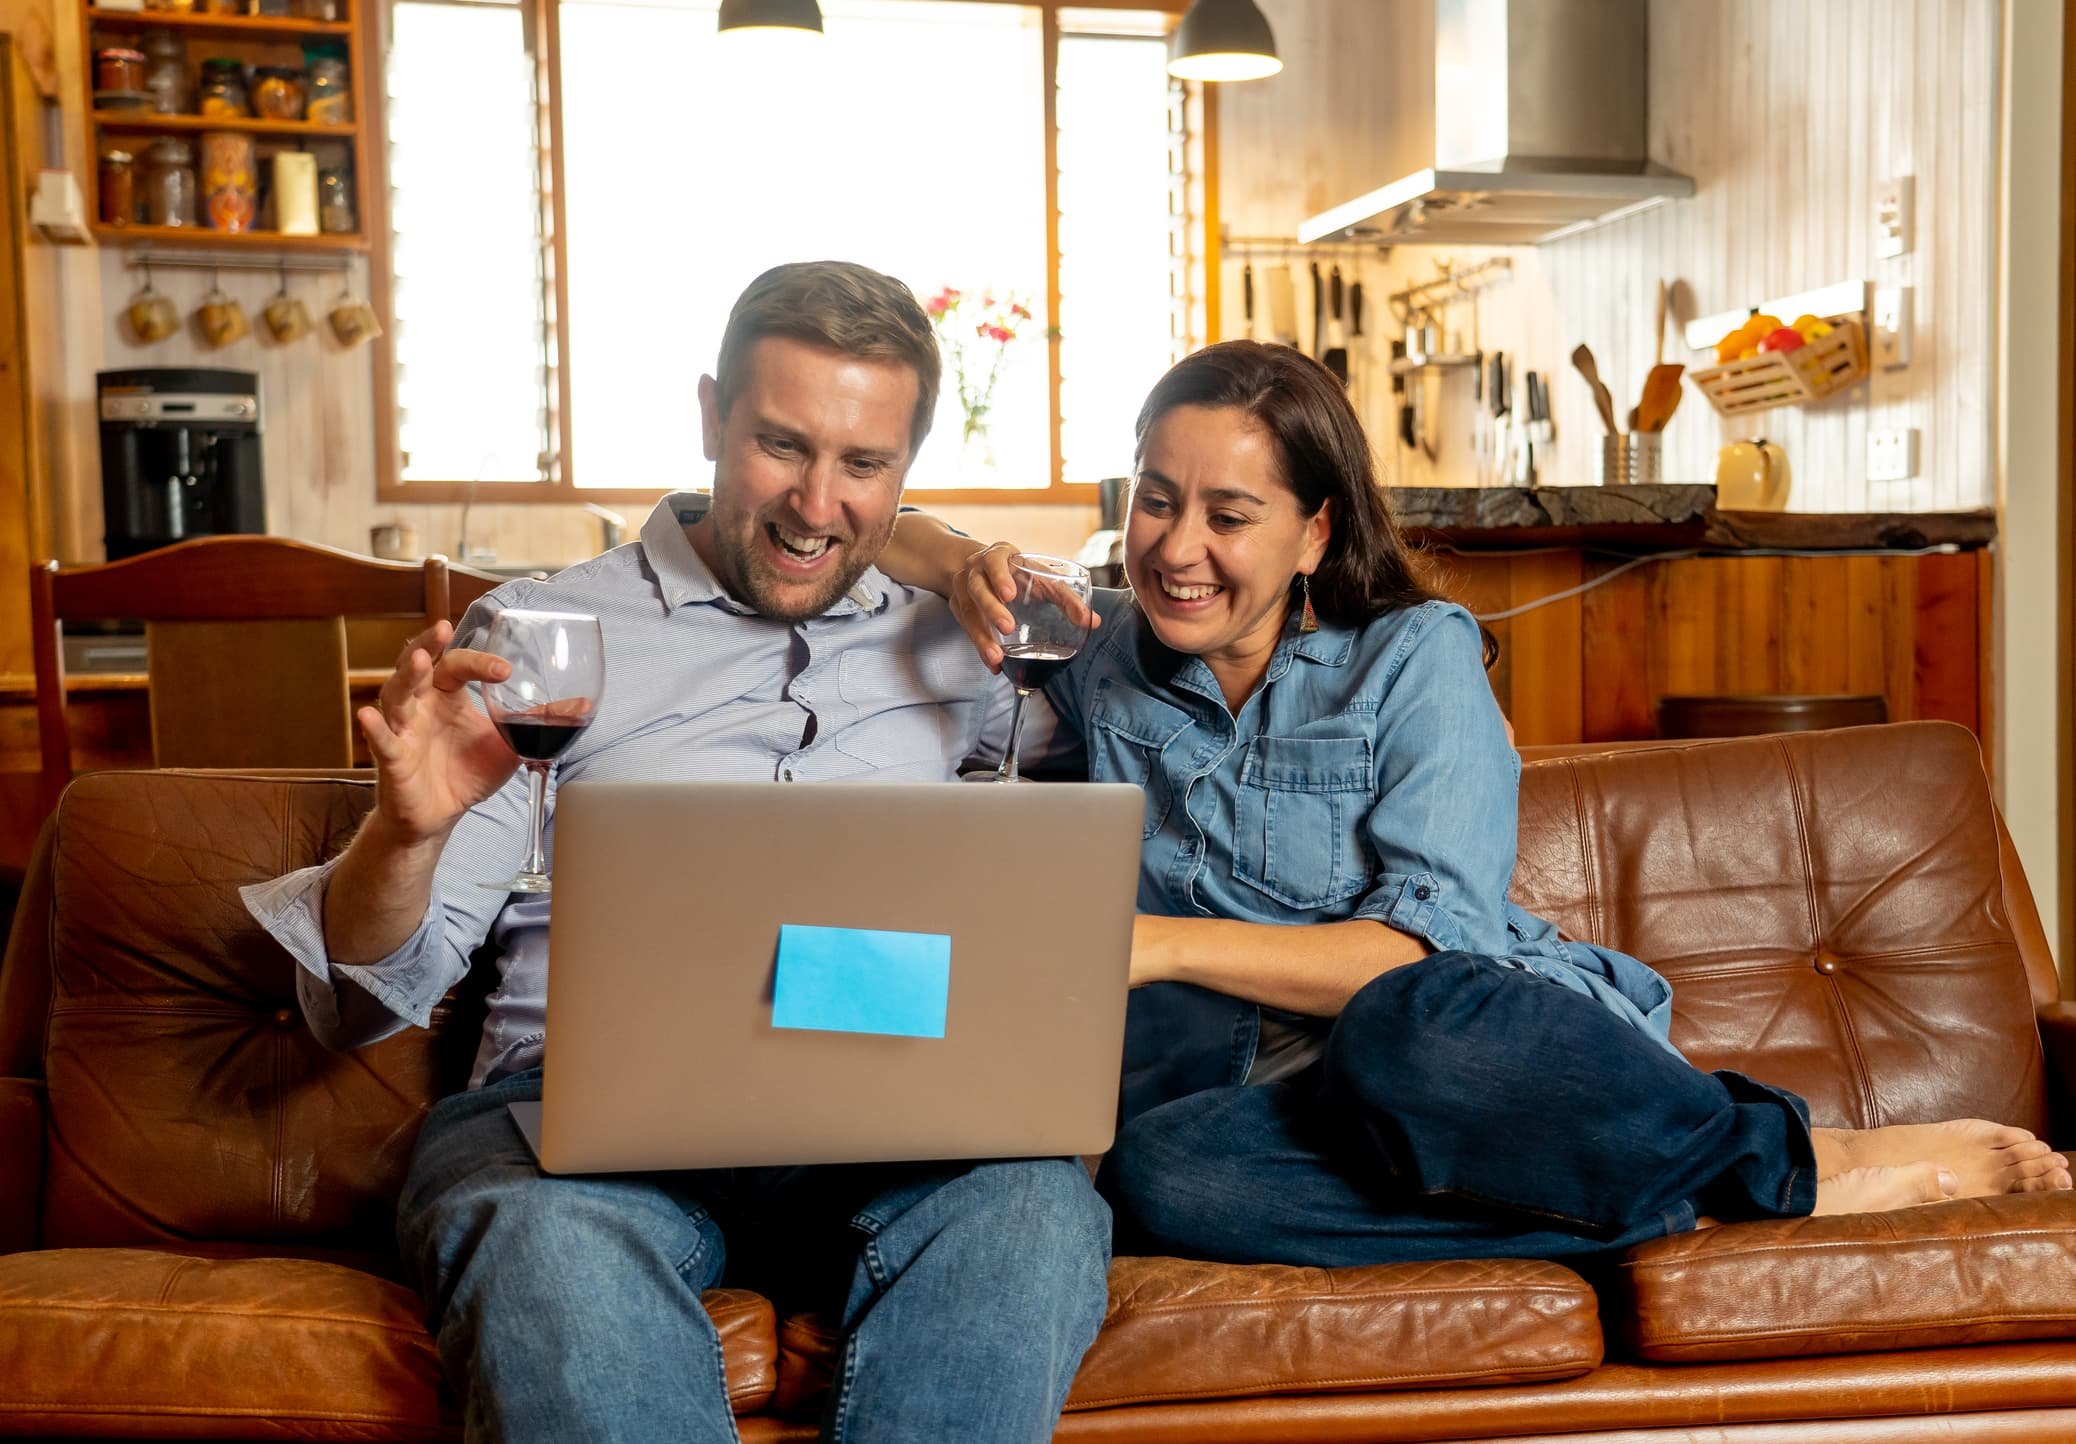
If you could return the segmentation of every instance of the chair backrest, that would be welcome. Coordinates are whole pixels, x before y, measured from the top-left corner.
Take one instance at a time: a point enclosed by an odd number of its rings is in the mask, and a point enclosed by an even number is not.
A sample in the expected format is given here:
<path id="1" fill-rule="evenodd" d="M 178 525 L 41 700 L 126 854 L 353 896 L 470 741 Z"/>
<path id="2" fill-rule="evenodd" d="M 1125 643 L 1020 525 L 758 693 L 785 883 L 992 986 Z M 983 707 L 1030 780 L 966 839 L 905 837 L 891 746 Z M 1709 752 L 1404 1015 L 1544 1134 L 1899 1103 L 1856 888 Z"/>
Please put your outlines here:
<path id="1" fill-rule="evenodd" d="M 71 775 L 72 747 L 61 636 L 64 621 L 141 620 L 147 624 L 153 756 L 161 766 L 346 767 L 352 763 L 352 728 L 347 687 L 344 617 L 409 617 L 422 627 L 451 614 L 446 558 L 430 556 L 422 564 L 380 561 L 331 548 L 270 537 L 240 535 L 196 539 L 113 563 L 72 567 L 46 562 L 31 568 L 30 589 L 41 757 L 41 801 L 46 813 Z"/>

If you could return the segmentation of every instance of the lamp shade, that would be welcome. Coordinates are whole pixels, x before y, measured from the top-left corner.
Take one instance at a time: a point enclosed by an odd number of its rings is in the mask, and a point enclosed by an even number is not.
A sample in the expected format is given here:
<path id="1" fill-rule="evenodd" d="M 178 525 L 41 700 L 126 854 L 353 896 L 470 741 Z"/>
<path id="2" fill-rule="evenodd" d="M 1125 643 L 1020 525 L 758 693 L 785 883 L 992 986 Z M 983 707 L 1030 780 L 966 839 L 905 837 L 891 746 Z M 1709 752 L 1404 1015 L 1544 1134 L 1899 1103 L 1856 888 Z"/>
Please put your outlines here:
<path id="1" fill-rule="evenodd" d="M 1231 81 L 1264 78 L 1282 70 L 1270 24 L 1253 0 L 1196 0 L 1170 39 L 1168 72 L 1179 78 L 1202 81 Z"/>
<path id="2" fill-rule="evenodd" d="M 823 19 L 817 0 L 722 0 L 718 18 L 718 30 L 723 33 L 740 30 L 771 29 L 810 31 L 818 34 L 823 31 Z"/>

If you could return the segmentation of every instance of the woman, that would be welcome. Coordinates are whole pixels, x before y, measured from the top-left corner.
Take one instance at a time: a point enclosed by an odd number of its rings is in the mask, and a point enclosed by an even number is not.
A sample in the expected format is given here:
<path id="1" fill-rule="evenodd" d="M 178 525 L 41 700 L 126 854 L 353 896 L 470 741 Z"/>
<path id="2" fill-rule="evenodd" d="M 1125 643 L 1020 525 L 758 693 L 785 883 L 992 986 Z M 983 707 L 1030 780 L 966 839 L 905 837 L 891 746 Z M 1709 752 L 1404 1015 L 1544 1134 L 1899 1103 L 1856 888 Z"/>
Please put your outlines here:
<path id="1" fill-rule="evenodd" d="M 1122 1129 L 1102 1171 L 1127 1247 L 1233 1261 L 1349 1265 L 1426 1257 L 1565 1256 L 1620 1247 L 1704 1221 L 1880 1210 L 1965 1195 L 2071 1186 L 2066 1160 L 2024 1131 L 1977 1120 L 1861 1131 L 1812 1129 L 1800 1098 L 1735 1073 L 1697 1071 L 1669 1045 L 1670 986 L 1635 958 L 1560 937 L 1511 903 L 1519 764 L 1484 676 L 1484 640 L 1475 619 L 1418 582 L 1376 484 L 1368 445 L 1344 390 L 1325 369 L 1289 347 L 1230 341 L 1190 356 L 1161 379 L 1142 410 L 1124 560 L 1133 592 L 1103 598 L 1104 625 L 1047 692 L 1061 739 L 1080 743 L 1091 779 L 1142 783 L 1147 797 Z M 919 526 L 904 528 L 882 568 L 950 594 L 989 663 L 999 664 L 1011 552 Z"/>

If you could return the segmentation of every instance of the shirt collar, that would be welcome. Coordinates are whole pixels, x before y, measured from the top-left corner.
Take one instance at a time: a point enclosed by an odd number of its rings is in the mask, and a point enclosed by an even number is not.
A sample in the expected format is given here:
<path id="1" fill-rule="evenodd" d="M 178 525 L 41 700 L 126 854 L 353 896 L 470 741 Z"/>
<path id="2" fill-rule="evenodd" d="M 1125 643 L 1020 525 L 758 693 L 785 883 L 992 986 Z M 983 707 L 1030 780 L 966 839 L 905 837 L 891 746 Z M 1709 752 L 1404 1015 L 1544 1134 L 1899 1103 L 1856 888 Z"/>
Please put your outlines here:
<path id="1" fill-rule="evenodd" d="M 1320 620 L 1316 632 L 1300 632 L 1301 615 L 1293 608 L 1272 657 L 1262 685 L 1275 683 L 1288 671 L 1297 657 L 1334 667 L 1347 665 L 1355 648 L 1356 630 Z M 1223 694 L 1207 663 L 1198 655 L 1175 652 L 1159 641 L 1151 626 L 1141 618 L 1138 631 L 1138 664 L 1151 681 L 1185 688 L 1224 705 Z"/>
<path id="2" fill-rule="evenodd" d="M 693 547 L 684 528 L 704 518 L 713 502 L 710 493 L 682 492 L 667 495 L 655 506 L 640 530 L 640 544 L 646 562 L 657 579 L 661 603 L 666 613 L 687 605 L 716 604 L 743 615 L 756 615 L 753 608 L 730 595 Z M 843 616 L 880 610 L 888 601 L 890 582 L 875 568 L 868 568 L 847 594 L 822 615 Z"/>

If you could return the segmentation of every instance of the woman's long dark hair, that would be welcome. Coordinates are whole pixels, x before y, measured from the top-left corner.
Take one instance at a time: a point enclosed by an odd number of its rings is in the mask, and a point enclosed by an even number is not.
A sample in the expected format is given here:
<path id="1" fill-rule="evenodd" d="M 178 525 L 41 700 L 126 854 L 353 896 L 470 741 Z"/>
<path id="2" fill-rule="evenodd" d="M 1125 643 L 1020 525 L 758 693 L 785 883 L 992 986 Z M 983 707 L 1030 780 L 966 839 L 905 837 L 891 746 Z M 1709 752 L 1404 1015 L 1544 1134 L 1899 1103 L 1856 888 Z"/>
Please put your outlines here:
<path id="1" fill-rule="evenodd" d="M 1310 595 L 1318 616 L 1341 625 L 1359 625 L 1385 613 L 1435 599 L 1438 595 L 1420 579 L 1377 479 L 1368 439 L 1342 385 L 1324 366 L 1291 346 L 1236 339 L 1210 346 L 1181 360 L 1154 386 L 1137 418 L 1135 433 L 1140 450 L 1153 423 L 1180 405 L 1244 411 L 1273 439 L 1285 480 L 1310 518 L 1330 499 L 1335 502 L 1333 528 L 1321 563 L 1310 579 Z M 1488 664 L 1497 650 L 1488 632 Z"/>

